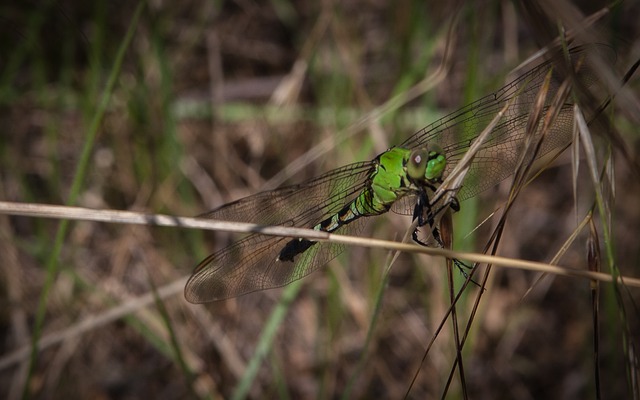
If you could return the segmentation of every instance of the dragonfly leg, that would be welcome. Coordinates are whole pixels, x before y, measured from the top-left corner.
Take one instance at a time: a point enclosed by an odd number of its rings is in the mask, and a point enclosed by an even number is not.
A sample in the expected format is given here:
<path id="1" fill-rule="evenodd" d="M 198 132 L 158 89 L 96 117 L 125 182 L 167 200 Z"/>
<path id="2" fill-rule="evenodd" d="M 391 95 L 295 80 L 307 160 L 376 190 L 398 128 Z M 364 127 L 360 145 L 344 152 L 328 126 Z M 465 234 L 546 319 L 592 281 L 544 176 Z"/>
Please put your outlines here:
<path id="1" fill-rule="evenodd" d="M 423 246 L 428 247 L 428 244 L 419 239 L 418 234 L 418 230 L 428 224 L 434 239 L 440 248 L 445 248 L 444 243 L 441 237 L 438 229 L 435 225 L 435 215 L 444 210 L 446 205 L 440 206 L 434 213 L 431 207 L 426 191 L 422 190 L 419 195 L 417 203 L 414 209 L 413 218 L 414 222 L 417 218 L 418 222 L 416 229 L 413 231 L 412 236 L 413 241 Z M 452 259 L 454 264 L 460 272 L 465 278 L 469 278 L 469 273 L 466 271 L 474 268 L 456 258 Z M 448 205 L 456 212 L 460 210 L 460 205 L 457 198 L 453 197 Z M 478 285 L 475 281 L 471 281 L 476 285 Z"/>
<path id="2" fill-rule="evenodd" d="M 460 205 L 458 200 L 455 196 L 451 198 L 450 204 L 449 204 L 452 209 L 456 212 L 460 211 Z"/>
<path id="3" fill-rule="evenodd" d="M 433 211 L 426 191 L 421 191 L 418 197 L 418 200 L 414 209 L 413 221 L 417 219 L 418 223 L 416 228 L 412 234 L 412 239 L 417 243 L 428 248 L 429 244 L 419 239 L 418 233 L 419 229 L 428 225 L 431 231 L 433 237 L 439 247 L 444 248 L 444 243 L 441 238 L 439 230 L 435 223 L 435 216 L 444 209 L 444 206 L 438 208 L 435 212 Z"/>
<path id="4" fill-rule="evenodd" d="M 442 248 L 444 246 L 440 237 L 438 229 L 435 226 L 435 216 L 445 209 L 447 205 L 440 206 L 437 210 L 433 211 L 426 190 L 421 190 L 418 196 L 418 200 L 414 209 L 413 220 L 418 220 L 418 224 L 412 235 L 414 241 L 422 245 L 427 246 L 427 245 L 418 239 L 417 230 L 422 227 L 428 224 L 431 227 L 434 238 Z M 456 197 L 452 197 L 448 205 L 456 212 L 460 210 L 460 205 L 458 200 Z"/>
<path id="5" fill-rule="evenodd" d="M 413 221 L 417 220 L 418 222 L 416 229 L 412 232 L 412 239 L 417 243 L 423 246 L 428 246 L 428 244 L 420 240 L 418 236 L 418 229 L 428 224 L 432 229 L 432 233 L 437 242 L 441 245 L 442 244 L 437 229 L 434 225 L 434 215 L 431 211 L 429 200 L 426 191 L 422 190 L 418 196 L 418 199 L 415 206 L 413 216 Z"/>

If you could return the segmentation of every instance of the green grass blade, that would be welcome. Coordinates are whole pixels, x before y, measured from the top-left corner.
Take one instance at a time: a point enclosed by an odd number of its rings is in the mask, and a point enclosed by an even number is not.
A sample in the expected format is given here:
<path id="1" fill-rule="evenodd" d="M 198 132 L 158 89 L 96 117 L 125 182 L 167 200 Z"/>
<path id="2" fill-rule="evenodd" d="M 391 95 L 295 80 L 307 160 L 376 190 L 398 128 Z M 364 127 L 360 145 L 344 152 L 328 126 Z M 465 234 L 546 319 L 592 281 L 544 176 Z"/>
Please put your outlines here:
<path id="1" fill-rule="evenodd" d="M 288 311 L 292 303 L 296 298 L 303 284 L 303 280 L 296 280 L 283 289 L 282 296 L 270 316 L 263 329 L 263 332 L 259 339 L 253 356 L 249 362 L 244 374 L 237 386 L 231 398 L 234 400 L 241 400 L 247 397 L 258 372 L 260 366 L 267 355 L 271 350 L 274 338 Z"/>
<path id="2" fill-rule="evenodd" d="M 98 107 L 91 122 L 80 157 L 67 202 L 68 205 L 75 205 L 89 166 L 89 162 L 97 134 L 108 105 L 118 77 L 126 51 L 130 45 L 139 20 L 146 3 L 140 2 L 132 19 L 127 33 L 120 47 L 105 89 Z M 59 266 L 58 262 L 69 224 L 68 220 L 62 220 L 56 233 L 52 250 L 46 265 L 47 272 L 36 313 L 32 341 L 32 348 L 27 376 L 27 383 L 33 373 L 37 359 L 38 351 L 37 343 L 42 333 L 43 324 L 47 309 L 48 299 L 50 291 L 58 274 Z M 30 397 L 30 384 L 25 384 L 22 397 L 26 399 Z"/>

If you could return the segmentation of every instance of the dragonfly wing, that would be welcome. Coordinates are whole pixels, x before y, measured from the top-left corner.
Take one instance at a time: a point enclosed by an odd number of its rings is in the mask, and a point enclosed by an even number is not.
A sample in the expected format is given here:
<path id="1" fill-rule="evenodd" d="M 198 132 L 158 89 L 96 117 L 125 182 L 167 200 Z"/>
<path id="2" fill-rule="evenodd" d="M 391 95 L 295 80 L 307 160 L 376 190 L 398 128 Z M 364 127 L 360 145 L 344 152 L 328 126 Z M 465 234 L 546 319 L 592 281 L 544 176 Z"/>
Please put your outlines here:
<path id="1" fill-rule="evenodd" d="M 309 274 L 329 261 L 342 251 L 342 246 L 328 243 L 316 243 L 289 261 L 278 260 L 280 253 L 287 243 L 296 239 L 267 236 L 253 233 L 208 257 L 197 266 L 186 286 L 185 293 L 187 300 L 198 303 L 228 298 L 258 290 L 282 286 Z M 204 218 L 272 225 L 311 228 L 323 220 L 335 214 L 356 197 L 367 185 L 374 166 L 372 162 L 353 164 L 334 170 L 302 184 L 259 193 L 228 204 L 200 216 Z M 353 233 L 358 231 L 363 224 L 359 219 L 338 229 L 335 233 Z"/>
<path id="2" fill-rule="evenodd" d="M 302 184 L 287 186 L 276 189 L 255 194 L 224 205 L 214 210 L 199 216 L 201 218 L 253 223 L 267 225 L 278 225 L 311 228 L 320 221 L 336 213 L 346 204 L 356 197 L 368 183 L 368 179 L 374 168 L 372 161 L 352 164 L 333 170 Z"/>
<path id="3" fill-rule="evenodd" d="M 198 265 L 187 283 L 185 290 L 185 298 L 192 303 L 204 303 L 233 297 L 252 292 L 286 285 L 307 275 L 329 262 L 344 250 L 344 245 L 330 242 L 316 242 L 293 260 L 279 260 L 279 254 L 286 244 L 295 239 L 269 236 L 254 233 L 209 256 Z M 335 233 L 346 234 L 358 234 L 365 222 L 364 218 L 338 228 Z"/>
<path id="4" fill-rule="evenodd" d="M 409 216 L 413 215 L 415 207 L 417 200 L 417 196 L 413 194 L 409 194 L 404 196 L 393 203 L 391 207 L 391 211 L 397 214 L 404 215 L 409 215 Z"/>
<path id="5" fill-rule="evenodd" d="M 502 181 L 514 172 L 521 156 L 521 151 L 526 139 L 526 127 L 528 116 L 523 114 L 507 120 L 497 126 L 484 144 L 476 154 L 467 174 L 464 183 L 457 196 L 460 201 L 470 198 Z M 536 158 L 540 158 L 554 150 L 561 150 L 572 141 L 573 110 L 571 105 L 564 105 L 554 123 L 549 129 Z M 454 149 L 449 149 L 454 159 L 462 158 L 467 149 Z M 533 154 L 526 154 L 523 165 L 533 161 Z M 541 130 L 538 130 L 537 134 L 541 134 Z"/>
<path id="6" fill-rule="evenodd" d="M 562 65 L 563 56 L 559 55 L 553 60 L 538 65 L 501 89 L 470 104 L 436 121 L 417 132 L 405 141 L 401 146 L 408 148 L 424 147 L 428 144 L 438 144 L 446 156 L 447 164 L 444 175 L 446 177 L 468 150 L 473 141 L 507 103 L 511 102 L 504 115 L 476 155 L 457 197 L 462 200 L 472 197 L 498 183 L 513 173 L 525 140 L 525 131 L 530 112 L 547 73 L 556 65 Z M 561 149 L 570 143 L 572 136 L 572 106 L 567 100 L 536 157 L 541 157 L 556 149 Z M 602 46 L 583 46 L 570 50 L 573 62 L 582 64 L 577 74 L 578 81 L 588 86 L 595 84 L 595 74 L 588 64 L 583 64 L 587 52 L 592 50 L 603 51 Z M 553 69 L 554 75 L 547 97 L 547 105 L 556 94 L 562 79 L 557 69 Z"/>

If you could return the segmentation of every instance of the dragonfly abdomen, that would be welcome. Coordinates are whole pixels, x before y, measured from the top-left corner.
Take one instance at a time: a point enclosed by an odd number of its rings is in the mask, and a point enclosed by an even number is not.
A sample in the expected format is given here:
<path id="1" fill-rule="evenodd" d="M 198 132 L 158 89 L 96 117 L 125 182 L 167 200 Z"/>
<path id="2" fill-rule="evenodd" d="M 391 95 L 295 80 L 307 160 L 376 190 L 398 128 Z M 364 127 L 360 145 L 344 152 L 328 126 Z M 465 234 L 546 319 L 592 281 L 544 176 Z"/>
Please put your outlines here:
<path id="1" fill-rule="evenodd" d="M 350 223 L 361 217 L 377 215 L 387 212 L 391 205 L 375 201 L 373 192 L 370 188 L 366 188 L 361 194 L 335 214 L 322 221 L 313 227 L 314 230 L 332 233 L 341 227 Z M 278 260 L 283 261 L 289 261 L 293 262 L 295 257 L 307 250 L 317 242 L 312 240 L 298 238 L 290 241 L 286 244 L 278 256 Z"/>

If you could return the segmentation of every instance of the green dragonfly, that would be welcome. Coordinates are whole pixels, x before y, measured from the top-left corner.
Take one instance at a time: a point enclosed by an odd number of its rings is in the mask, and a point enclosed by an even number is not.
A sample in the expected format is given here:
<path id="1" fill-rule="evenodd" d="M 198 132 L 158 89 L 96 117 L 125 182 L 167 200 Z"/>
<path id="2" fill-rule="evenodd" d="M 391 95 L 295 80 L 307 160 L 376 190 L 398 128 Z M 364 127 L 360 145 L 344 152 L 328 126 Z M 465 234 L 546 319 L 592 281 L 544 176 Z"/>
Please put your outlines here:
<path id="1" fill-rule="evenodd" d="M 346 165 L 303 183 L 263 192 L 229 203 L 200 216 L 202 218 L 291 227 L 300 227 L 347 235 L 357 235 L 370 217 L 381 215 L 391 210 L 421 219 L 419 225 L 427 224 L 422 217 L 429 205 L 429 196 L 442 182 L 468 150 L 472 142 L 506 105 L 506 111 L 475 156 L 452 208 L 456 209 L 459 201 L 470 198 L 502 181 L 514 172 L 525 140 L 525 133 L 530 111 L 546 76 L 551 70 L 554 74 L 547 98 L 552 98 L 560 87 L 559 70 L 566 56 L 559 54 L 549 61 L 541 63 L 502 88 L 438 120 L 418 131 L 401 144 L 391 148 L 369 161 Z M 196 267 L 185 288 L 185 297 L 189 302 L 202 303 L 229 298 L 260 290 L 284 286 L 317 270 L 343 251 L 345 245 L 298 238 L 276 237 L 254 233 L 207 257 Z M 566 101 L 535 157 L 566 147 L 572 139 L 573 105 Z M 577 47 L 568 52 L 573 64 L 583 61 L 589 47 Z M 594 81 L 586 68 L 582 68 L 578 75 L 581 81 Z"/>

